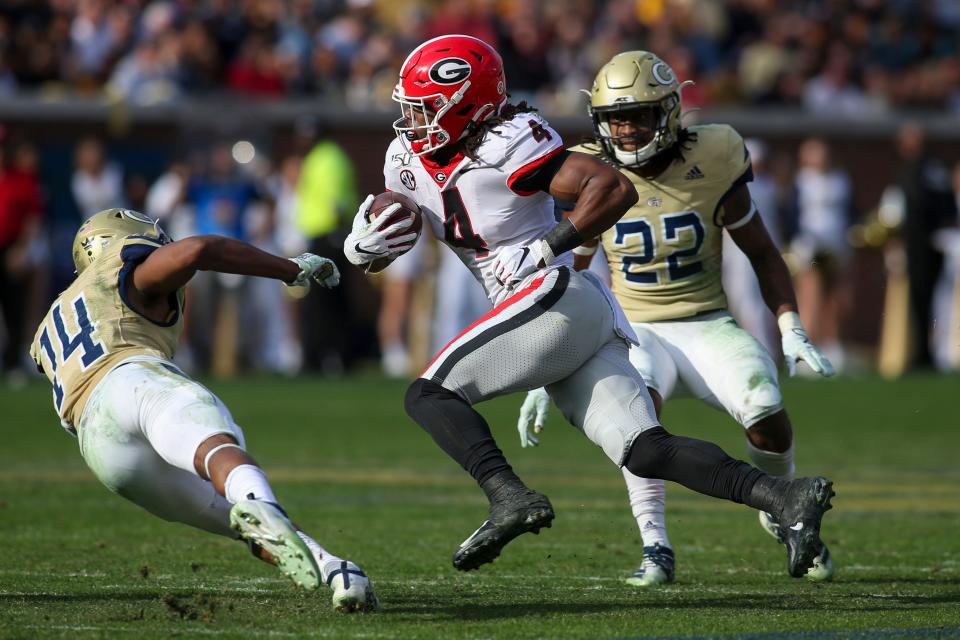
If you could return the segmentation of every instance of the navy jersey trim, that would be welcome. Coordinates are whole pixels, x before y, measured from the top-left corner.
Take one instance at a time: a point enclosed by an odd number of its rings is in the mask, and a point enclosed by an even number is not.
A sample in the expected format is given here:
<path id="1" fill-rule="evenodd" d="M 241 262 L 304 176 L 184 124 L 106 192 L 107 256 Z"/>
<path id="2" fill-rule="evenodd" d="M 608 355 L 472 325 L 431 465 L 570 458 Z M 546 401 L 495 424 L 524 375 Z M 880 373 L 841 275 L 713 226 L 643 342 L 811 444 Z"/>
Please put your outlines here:
<path id="1" fill-rule="evenodd" d="M 713 222 L 715 226 L 722 227 L 723 225 L 719 223 L 717 217 L 721 208 L 726 200 L 730 197 L 737 188 L 754 180 L 753 168 L 751 163 L 742 174 L 733 182 L 729 188 L 721 197 L 718 201 L 713 213 Z"/>
<path id="2" fill-rule="evenodd" d="M 127 287 L 129 283 L 129 278 L 135 268 L 145 260 L 150 254 L 162 246 L 134 245 L 123 247 L 120 257 L 123 263 L 118 275 L 118 292 L 122 302 L 127 308 L 156 326 L 165 327 L 170 327 L 176 324 L 180 317 L 181 310 L 176 293 L 171 293 L 168 298 L 168 304 L 175 314 L 169 322 L 159 322 L 148 317 L 138 310 L 130 301 L 127 294 Z M 133 237 L 139 237 L 150 240 L 154 239 L 140 236 L 129 236 Z"/>

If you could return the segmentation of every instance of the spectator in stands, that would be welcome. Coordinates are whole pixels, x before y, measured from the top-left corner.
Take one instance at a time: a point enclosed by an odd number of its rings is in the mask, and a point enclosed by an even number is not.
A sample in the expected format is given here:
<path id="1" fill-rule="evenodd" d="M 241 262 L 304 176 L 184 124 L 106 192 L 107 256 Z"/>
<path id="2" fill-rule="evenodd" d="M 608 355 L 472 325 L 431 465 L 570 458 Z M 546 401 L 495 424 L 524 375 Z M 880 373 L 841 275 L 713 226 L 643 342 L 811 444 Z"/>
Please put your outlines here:
<path id="1" fill-rule="evenodd" d="M 242 2 L 221 0 L 164 1 L 80 0 L 73 2 L 22 2 L 8 14 L 10 63 L 16 86 L 28 89 L 51 82 L 70 84 L 79 91 L 98 90 L 116 72 L 119 59 L 135 60 L 142 42 L 175 41 L 181 60 L 180 88 L 189 92 L 228 89 L 265 97 L 307 92 L 343 99 L 342 88 L 360 86 L 350 97 L 353 104 L 369 104 L 376 91 L 362 89 L 381 75 L 377 51 L 407 51 L 413 43 L 441 33 L 461 32 L 486 40 L 502 51 L 516 95 L 547 106 L 553 95 L 559 108 L 577 112 L 583 105 L 559 98 L 587 67 L 592 69 L 618 51 L 641 47 L 670 54 L 672 64 L 691 62 L 683 77 L 703 77 L 696 100 L 716 105 L 746 99 L 762 103 L 804 104 L 813 110 L 857 114 L 884 110 L 890 104 L 941 107 L 960 104 L 960 62 L 957 58 L 960 31 L 953 2 L 829 2 L 805 0 L 785 4 L 750 0 L 646 2 L 592 0 L 518 3 L 462 0 L 429 3 L 417 0 L 390 3 L 285 1 Z M 386 65 L 394 73 L 403 57 L 395 54 Z"/>
<path id="2" fill-rule="evenodd" d="M 147 192 L 145 207 L 146 212 L 160 220 L 164 228 L 171 237 L 178 239 L 194 235 L 193 217 L 184 203 L 186 191 L 190 176 L 189 165 L 185 161 L 178 159 L 173 161 L 164 173 L 156 179 Z"/>
<path id="3" fill-rule="evenodd" d="M 211 272 L 199 272 L 191 282 L 187 307 L 190 318 L 187 331 L 195 366 L 202 370 L 210 368 L 223 375 L 231 375 L 240 364 L 239 349 L 241 340 L 240 321 L 241 307 L 238 301 L 243 298 L 246 281 L 242 278 Z M 233 158 L 230 144 L 225 141 L 217 141 L 211 148 L 202 171 L 192 175 L 185 191 L 186 202 L 194 207 L 194 230 L 199 235 L 213 234 L 226 236 L 247 241 L 249 218 L 253 206 L 261 201 L 270 201 L 269 196 L 252 178 L 241 171 Z"/>
<path id="4" fill-rule="evenodd" d="M 807 83 L 804 93 L 804 105 L 808 110 L 824 114 L 839 115 L 864 115 L 868 110 L 869 104 L 860 88 L 851 80 L 852 60 L 850 52 L 844 44 L 836 43 L 832 45 L 822 72 Z"/>
<path id="5" fill-rule="evenodd" d="M 847 240 L 847 230 L 853 219 L 853 203 L 851 183 L 846 173 L 832 164 L 830 149 L 822 139 L 812 138 L 803 142 L 799 150 L 799 167 L 795 181 L 798 219 L 798 232 L 791 245 L 796 278 L 796 288 L 801 317 L 813 341 L 819 345 L 838 371 L 844 367 L 845 357 L 840 341 L 841 294 L 840 282 L 853 252 Z"/>
<path id="6" fill-rule="evenodd" d="M 410 332 L 414 307 L 414 297 L 415 287 L 418 281 L 422 282 L 429 269 L 429 238 L 422 237 L 412 249 L 395 260 L 383 272 L 382 281 L 381 302 L 377 321 L 378 339 L 381 355 L 381 369 L 386 376 L 399 378 L 411 376 L 415 359 L 410 356 Z"/>
<path id="7" fill-rule="evenodd" d="M 229 68 L 227 76 L 228 87 L 235 92 L 263 98 L 283 96 L 286 92 L 286 80 L 282 72 L 277 55 L 270 43 L 260 36 L 253 36 L 244 41 L 239 57 Z"/>
<path id="8" fill-rule="evenodd" d="M 343 256 L 342 243 L 359 202 L 357 192 L 355 170 L 351 160 L 341 147 L 329 137 L 323 123 L 311 118 L 301 118 L 295 125 L 296 145 L 306 150 L 297 189 L 298 203 L 298 225 L 308 244 L 308 251 L 330 257 L 336 262 L 345 281 L 338 288 L 330 289 L 312 288 L 302 306 L 301 324 L 312 328 L 304 336 L 304 364 L 307 369 L 336 374 L 351 364 L 364 349 L 357 343 L 367 339 L 371 346 L 375 344 L 374 331 L 359 310 L 357 299 L 370 291 L 365 275 L 357 269 L 350 269 Z"/>
<path id="9" fill-rule="evenodd" d="M 179 39 L 170 33 L 142 42 L 128 55 L 121 60 L 110 78 L 109 87 L 115 94 L 134 103 L 145 105 L 175 101 L 180 96 L 180 87 L 178 83 L 180 75 L 179 46 Z"/>
<path id="10" fill-rule="evenodd" d="M 930 341 L 932 306 L 934 291 L 943 263 L 943 255 L 933 244 L 934 235 L 940 229 L 954 224 L 956 219 L 956 204 L 952 191 L 949 172 L 942 162 L 930 156 L 925 149 L 925 134 L 919 123 L 908 123 L 898 132 L 896 148 L 901 159 L 896 181 L 903 195 L 904 217 L 901 230 L 906 254 L 911 313 L 915 328 L 914 362 L 919 367 L 930 367 L 933 363 Z"/>
<path id="11" fill-rule="evenodd" d="M 308 250 L 307 240 L 298 226 L 300 203 L 298 189 L 303 159 L 299 154 L 291 154 L 284 158 L 275 172 L 269 177 L 267 186 L 275 203 L 273 213 L 273 240 L 279 254 L 295 256 Z M 308 293 L 299 288 L 284 289 L 286 294 L 272 311 L 283 324 L 274 329 L 277 347 L 269 361 L 277 363 L 274 369 L 288 374 L 299 371 L 303 363 L 303 352 L 299 318 L 301 313 L 302 296 Z M 282 314 L 275 314 L 277 307 L 284 309 Z"/>
<path id="12" fill-rule="evenodd" d="M 29 307 L 28 285 L 35 262 L 32 255 L 41 230 L 43 218 L 43 201 L 39 179 L 31 165 L 36 156 L 29 147 L 22 145 L 12 150 L 0 145 L 0 304 L 6 336 L 2 354 L 2 369 L 11 385 L 21 385 L 25 376 L 22 367 L 26 350 L 24 338 L 25 314 Z"/>
<path id="13" fill-rule="evenodd" d="M 103 143 L 99 138 L 91 136 L 84 139 L 76 146 L 75 157 L 75 168 L 71 184 L 72 194 L 79 213 L 84 220 L 99 211 L 113 207 L 126 206 L 124 195 L 123 174 L 119 166 L 107 159 Z"/>

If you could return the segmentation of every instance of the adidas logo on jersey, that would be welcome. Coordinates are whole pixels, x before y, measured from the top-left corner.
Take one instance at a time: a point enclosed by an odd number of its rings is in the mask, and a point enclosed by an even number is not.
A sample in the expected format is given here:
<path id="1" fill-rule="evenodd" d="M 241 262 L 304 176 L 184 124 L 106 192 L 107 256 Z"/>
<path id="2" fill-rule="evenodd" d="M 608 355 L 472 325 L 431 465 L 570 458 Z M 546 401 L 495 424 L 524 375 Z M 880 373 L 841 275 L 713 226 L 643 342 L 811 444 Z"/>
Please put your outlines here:
<path id="1" fill-rule="evenodd" d="M 689 180 L 701 179 L 705 177 L 704 173 L 700 169 L 696 164 L 685 174 L 684 179 Z"/>
<path id="2" fill-rule="evenodd" d="M 647 201 L 647 206 L 654 207 L 662 207 L 662 199 L 655 197 L 650 197 Z"/>

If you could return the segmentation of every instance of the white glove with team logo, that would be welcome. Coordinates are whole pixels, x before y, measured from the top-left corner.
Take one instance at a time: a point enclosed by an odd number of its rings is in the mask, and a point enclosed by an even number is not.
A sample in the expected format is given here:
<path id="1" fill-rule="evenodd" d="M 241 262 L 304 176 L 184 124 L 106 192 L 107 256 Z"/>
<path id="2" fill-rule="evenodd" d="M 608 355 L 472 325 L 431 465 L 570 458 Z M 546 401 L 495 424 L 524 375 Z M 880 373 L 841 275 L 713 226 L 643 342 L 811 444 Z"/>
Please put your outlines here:
<path id="1" fill-rule="evenodd" d="M 395 256 L 411 248 L 417 239 L 417 234 L 412 232 L 392 238 L 388 237 L 412 226 L 415 218 L 412 213 L 408 218 L 380 227 L 375 220 L 368 220 L 367 215 L 374 199 L 374 195 L 368 195 L 360 206 L 354 219 L 351 232 L 344 241 L 344 254 L 351 263 L 358 266 L 365 265 L 376 259 Z M 398 203 L 394 203 L 383 210 L 377 218 L 386 220 L 402 206 Z"/>
<path id="2" fill-rule="evenodd" d="M 806 331 L 801 324 L 799 316 L 796 312 L 785 312 L 778 317 L 778 324 L 782 337 L 782 349 L 790 377 L 795 375 L 797 363 L 802 360 L 808 364 L 813 371 L 826 377 L 832 376 L 835 372 L 831 363 L 810 340 Z"/>
<path id="3" fill-rule="evenodd" d="M 550 397 L 543 387 L 529 391 L 521 407 L 520 414 L 517 425 L 522 448 L 539 446 L 539 439 L 535 436 L 543 430 L 550 404 Z M 529 429 L 531 420 L 533 424 L 533 432 Z"/>
<path id="4" fill-rule="evenodd" d="M 332 260 L 310 253 L 304 253 L 299 256 L 288 259 L 296 264 L 301 270 L 298 276 L 287 286 L 309 287 L 312 280 L 328 290 L 338 285 L 340 281 L 340 273 Z"/>
<path id="5" fill-rule="evenodd" d="M 522 282 L 526 277 L 540 269 L 539 263 L 544 259 L 541 248 L 542 243 L 538 241 L 528 245 L 516 245 L 505 247 L 498 254 L 493 265 L 493 273 L 498 282 L 507 289 L 512 289 Z"/>

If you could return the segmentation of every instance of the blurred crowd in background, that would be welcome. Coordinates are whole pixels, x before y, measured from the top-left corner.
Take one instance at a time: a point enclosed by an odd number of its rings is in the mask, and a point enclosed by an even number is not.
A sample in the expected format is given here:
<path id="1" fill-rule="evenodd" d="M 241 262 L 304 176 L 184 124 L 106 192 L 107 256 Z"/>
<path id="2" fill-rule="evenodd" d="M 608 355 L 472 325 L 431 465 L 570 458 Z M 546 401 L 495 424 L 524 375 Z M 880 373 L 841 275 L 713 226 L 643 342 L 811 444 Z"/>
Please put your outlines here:
<path id="1" fill-rule="evenodd" d="M 684 94 L 688 107 L 745 104 L 800 105 L 815 112 L 878 115 L 900 107 L 933 107 L 960 112 L 960 4 L 955 0 L 611 0 L 447 0 L 6 0 L 0 19 L 0 95 L 21 92 L 97 94 L 102 91 L 142 104 L 157 104 L 214 92 L 229 92 L 268 99 L 300 95 L 328 98 L 355 107 L 389 107 L 389 94 L 404 56 L 424 39 L 446 33 L 467 33 L 493 44 L 502 54 L 509 73 L 509 88 L 515 99 L 530 99 L 550 112 L 579 112 L 584 106 L 576 91 L 590 86 L 595 71 L 616 52 L 634 49 L 656 50 L 681 77 L 698 83 Z"/>
<path id="2" fill-rule="evenodd" d="M 344 277 L 341 286 L 331 291 L 314 288 L 306 295 L 268 280 L 200 272 L 188 288 L 186 339 L 177 359 L 188 370 L 227 376 L 246 370 L 291 374 L 306 370 L 332 376 L 379 364 L 388 375 L 409 376 L 450 339 L 490 307 L 480 287 L 455 256 L 425 233 L 415 248 L 379 275 L 368 275 L 343 260 L 342 243 L 361 198 L 356 185 L 357 169 L 344 149 L 325 136 L 321 123 L 308 118 L 297 122 L 287 156 L 253 162 L 253 146 L 244 141 L 211 143 L 204 152 L 176 159 L 163 174 L 149 184 L 138 176 L 128 179 L 100 139 L 91 136 L 76 144 L 69 196 L 81 214 L 75 222 L 107 207 L 126 206 L 154 214 L 173 238 L 213 233 L 247 240 L 270 252 L 292 256 L 307 250 L 336 259 Z M 880 370 L 894 375 L 913 367 L 960 371 L 960 164 L 951 169 L 925 153 L 921 126 L 908 123 L 897 139 L 897 177 L 870 211 L 855 211 L 852 184 L 844 168 L 833 161 L 829 142 L 815 137 L 802 142 L 794 155 L 770 154 L 762 140 L 748 139 L 756 179 L 749 187 L 768 228 L 793 269 L 803 322 L 840 371 L 873 368 L 878 354 Z M 5 144 L 0 155 L 0 287 L 5 326 L 4 371 L 16 383 L 28 368 L 25 347 L 54 294 L 69 283 L 70 275 L 52 273 L 58 259 L 68 261 L 71 236 L 51 236 L 44 220 L 46 193 L 38 173 L 37 154 L 31 143 Z M 775 354 L 779 354 L 779 337 L 746 258 L 728 241 L 724 256 L 725 284 L 734 315 Z M 887 300 L 882 319 L 862 317 L 850 269 L 855 250 L 884 252 Z M 881 344 L 851 354 L 841 335 L 844 319 L 882 324 Z M 604 273 L 602 251 L 593 266 Z"/>
<path id="3" fill-rule="evenodd" d="M 708 105 L 799 106 L 833 116 L 864 117 L 915 108 L 960 115 L 960 3 L 953 0 L 648 0 L 500 2 L 485 0 L 415 1 L 309 0 L 8 0 L 0 17 L 0 96 L 19 92 L 44 96 L 117 95 L 145 105 L 231 92 L 268 99 L 292 96 L 327 98 L 354 111 L 387 107 L 399 66 L 407 52 L 424 39 L 441 33 L 468 33 L 493 43 L 503 54 L 512 100 L 529 99 L 548 113 L 583 112 L 582 89 L 611 54 L 643 47 L 661 54 L 682 78 L 698 82 L 683 93 L 685 109 Z M 174 238 L 211 232 L 243 239 L 274 253 L 293 256 L 308 250 L 337 260 L 344 278 L 339 289 L 302 294 L 269 281 L 200 273 L 188 289 L 186 340 L 177 359 L 190 371 L 224 376 L 252 370 L 288 374 L 304 371 L 333 375 L 379 365 L 390 376 L 413 375 L 435 351 L 490 307 L 480 288 L 455 257 L 425 234 L 414 250 L 376 277 L 344 263 L 341 246 L 359 202 L 358 174 L 379 174 L 381 166 L 355 166 L 352 151 L 336 144 L 318 119 L 301 118 L 289 129 L 289 139 L 267 151 L 231 134 L 178 153 L 169 142 L 163 171 L 137 171 L 121 161 L 116 141 L 91 135 L 70 140 L 69 156 L 55 159 L 64 183 L 42 179 L 44 156 L 12 127 L 0 127 L 0 341 L 4 376 L 19 385 L 30 368 L 25 349 L 50 301 L 72 278 L 69 246 L 81 220 L 102 209 L 123 205 L 155 215 Z M 828 140 L 812 136 L 793 148 L 771 151 L 761 139 L 748 140 L 756 178 L 750 191 L 794 274 L 804 324 L 841 372 L 875 367 L 892 376 L 914 367 L 960 370 L 960 165 L 952 168 L 928 153 L 921 125 L 906 124 L 884 161 L 897 175 L 877 201 L 855 207 L 854 184 Z M 733 313 L 776 355 L 780 339 L 745 258 L 728 242 L 723 263 Z M 876 279 L 874 296 L 885 296 L 882 317 L 866 317 L 859 305 L 854 253 L 872 251 L 884 275 Z M 877 344 L 852 344 L 843 333 L 850 322 L 879 325 Z"/>

